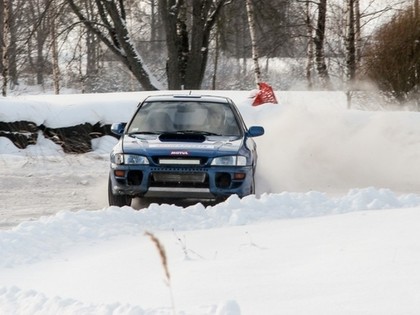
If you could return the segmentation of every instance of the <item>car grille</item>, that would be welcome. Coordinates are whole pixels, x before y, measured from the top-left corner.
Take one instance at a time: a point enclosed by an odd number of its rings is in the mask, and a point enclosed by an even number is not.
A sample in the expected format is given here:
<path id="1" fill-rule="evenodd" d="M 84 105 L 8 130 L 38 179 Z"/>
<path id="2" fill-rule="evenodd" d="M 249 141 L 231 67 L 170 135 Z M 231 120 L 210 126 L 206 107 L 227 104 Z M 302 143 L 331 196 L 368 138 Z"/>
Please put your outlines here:
<path id="1" fill-rule="evenodd" d="M 151 186 L 170 187 L 208 187 L 208 175 L 204 172 L 151 172 Z"/>
<path id="2" fill-rule="evenodd" d="M 161 172 L 163 173 L 154 173 L 153 176 L 154 181 L 159 182 L 188 182 L 195 183 L 193 182 L 203 183 L 205 180 L 205 173 L 165 173 Z"/>

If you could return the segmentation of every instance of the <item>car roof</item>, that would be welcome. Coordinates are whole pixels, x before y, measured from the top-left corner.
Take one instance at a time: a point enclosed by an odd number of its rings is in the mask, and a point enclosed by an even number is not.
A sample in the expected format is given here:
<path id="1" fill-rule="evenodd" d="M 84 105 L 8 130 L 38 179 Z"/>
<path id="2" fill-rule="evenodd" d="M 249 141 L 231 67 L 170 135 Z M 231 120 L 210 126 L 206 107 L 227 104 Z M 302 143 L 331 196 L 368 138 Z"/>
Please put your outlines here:
<path id="1" fill-rule="evenodd" d="M 210 95 L 188 94 L 169 94 L 165 95 L 155 95 L 149 96 L 143 101 L 197 101 L 210 102 L 225 103 L 229 103 L 230 99 L 226 97 Z"/>

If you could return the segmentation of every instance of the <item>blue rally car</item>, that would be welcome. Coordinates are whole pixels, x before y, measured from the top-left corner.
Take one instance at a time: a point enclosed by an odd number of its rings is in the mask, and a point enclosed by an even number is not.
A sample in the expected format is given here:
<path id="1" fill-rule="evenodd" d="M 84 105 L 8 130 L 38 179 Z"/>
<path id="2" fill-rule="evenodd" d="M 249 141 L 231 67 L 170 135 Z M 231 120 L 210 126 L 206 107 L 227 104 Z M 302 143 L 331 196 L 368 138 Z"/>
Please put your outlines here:
<path id="1" fill-rule="evenodd" d="M 130 122 L 113 124 L 110 130 L 121 138 L 110 154 L 111 165 L 108 192 L 109 204 L 117 206 L 131 205 L 131 199 L 137 197 L 201 199 L 221 201 L 234 194 L 240 197 L 255 193 L 255 173 L 257 162 L 256 144 L 252 138 L 264 134 L 264 127 L 256 126 L 247 128 L 237 108 L 231 99 L 225 97 L 197 95 L 164 95 L 160 96 L 150 96 L 140 103 Z"/>

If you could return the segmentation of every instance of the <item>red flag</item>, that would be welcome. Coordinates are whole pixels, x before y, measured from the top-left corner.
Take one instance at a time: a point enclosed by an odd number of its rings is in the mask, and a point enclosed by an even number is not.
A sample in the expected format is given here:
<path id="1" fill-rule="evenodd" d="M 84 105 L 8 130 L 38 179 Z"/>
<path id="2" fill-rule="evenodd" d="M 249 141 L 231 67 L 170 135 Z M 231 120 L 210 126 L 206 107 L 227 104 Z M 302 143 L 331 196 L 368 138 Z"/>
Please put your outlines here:
<path id="1" fill-rule="evenodd" d="M 253 102 L 252 106 L 257 106 L 266 103 L 271 103 L 276 104 L 278 103 L 273 90 L 271 86 L 267 83 L 261 82 L 262 83 L 258 83 L 259 87 L 259 90 Z"/>

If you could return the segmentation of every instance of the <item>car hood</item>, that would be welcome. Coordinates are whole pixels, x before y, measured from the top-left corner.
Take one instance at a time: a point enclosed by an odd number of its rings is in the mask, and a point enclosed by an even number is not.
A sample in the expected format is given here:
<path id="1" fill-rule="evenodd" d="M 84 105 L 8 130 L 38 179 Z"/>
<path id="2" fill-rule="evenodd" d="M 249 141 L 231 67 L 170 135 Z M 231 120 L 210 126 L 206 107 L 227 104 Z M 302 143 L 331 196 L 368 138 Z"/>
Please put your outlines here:
<path id="1" fill-rule="evenodd" d="M 243 139 L 240 137 L 203 136 L 201 139 L 192 137 L 190 142 L 185 139 L 163 139 L 162 136 L 152 135 L 141 135 L 131 136 L 125 135 L 122 140 L 123 152 L 126 153 L 137 154 L 149 156 L 159 155 L 164 156 L 172 156 L 176 155 L 183 156 L 206 156 L 210 157 L 215 156 L 237 154 L 243 143 Z"/>

